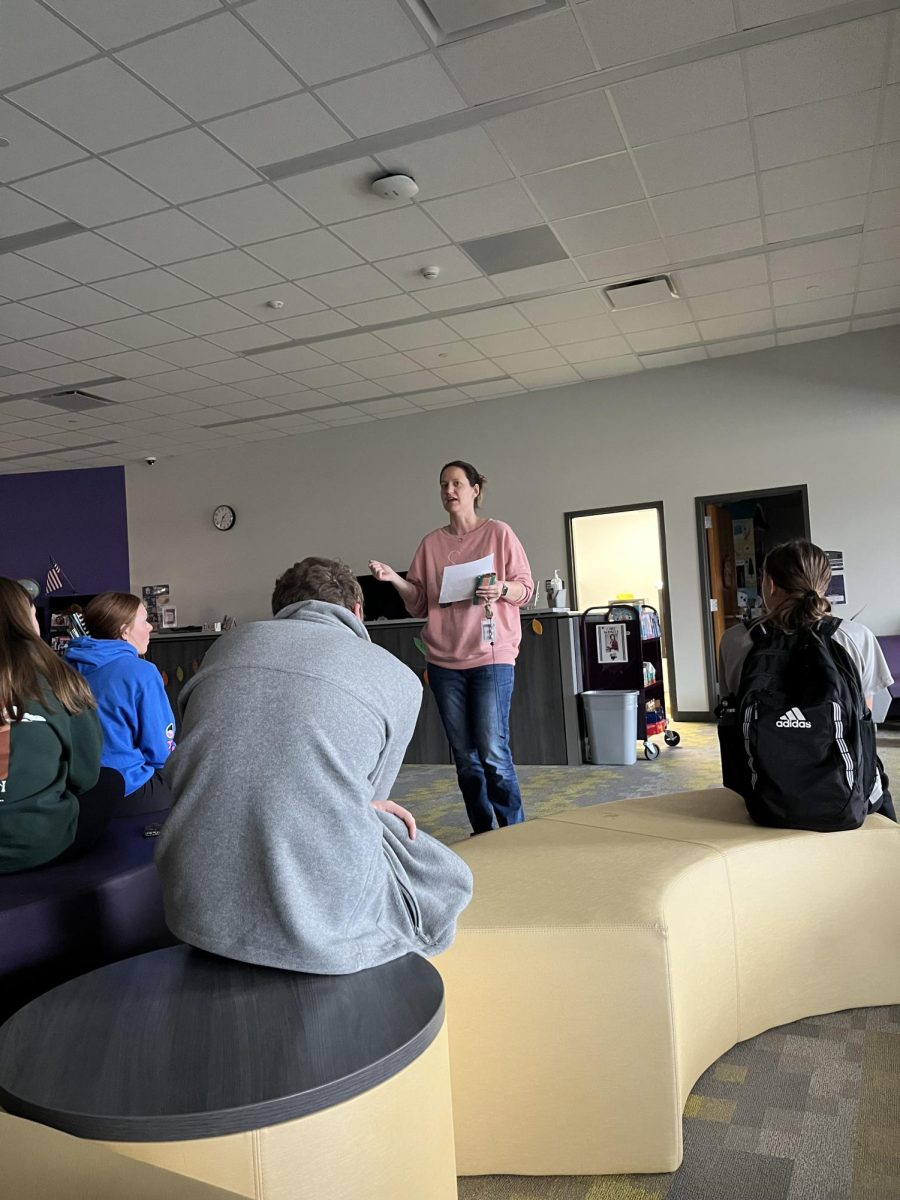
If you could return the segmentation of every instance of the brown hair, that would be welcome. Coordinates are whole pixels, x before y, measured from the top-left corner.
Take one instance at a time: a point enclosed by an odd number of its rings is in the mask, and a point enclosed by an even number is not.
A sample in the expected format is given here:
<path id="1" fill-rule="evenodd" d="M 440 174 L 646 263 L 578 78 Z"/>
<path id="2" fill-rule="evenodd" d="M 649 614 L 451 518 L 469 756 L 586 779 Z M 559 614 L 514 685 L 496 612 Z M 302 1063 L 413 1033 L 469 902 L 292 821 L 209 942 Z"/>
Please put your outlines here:
<path id="1" fill-rule="evenodd" d="M 763 575 L 786 594 L 767 611 L 763 619 L 789 632 L 814 624 L 831 612 L 831 604 L 826 595 L 832 572 L 828 557 L 821 548 L 805 540 L 798 539 L 781 544 L 769 552 L 763 564 Z"/>
<path id="2" fill-rule="evenodd" d="M 0 723 L 16 723 L 23 719 L 26 700 L 33 699 L 46 704 L 48 688 L 66 711 L 72 715 L 95 706 L 93 695 L 84 679 L 61 660 L 40 638 L 33 628 L 31 618 L 32 603 L 27 593 L 16 581 L 0 576 Z"/>
<path id="3" fill-rule="evenodd" d="M 272 610 L 274 615 L 287 606 L 305 600 L 317 600 L 345 607 L 351 610 L 358 604 L 362 606 L 362 590 L 350 567 L 341 561 L 320 557 L 307 557 L 286 570 L 277 580 L 272 598 Z"/>
<path id="4" fill-rule="evenodd" d="M 116 640 L 121 638 L 123 629 L 133 623 L 142 602 L 139 597 L 132 594 L 109 591 L 95 596 L 84 609 L 84 621 L 89 635 L 95 639 Z"/>
<path id="5" fill-rule="evenodd" d="M 443 466 L 439 474 L 439 480 L 447 468 L 456 467 L 463 471 L 471 487 L 478 486 L 480 490 L 474 501 L 474 508 L 479 508 L 483 497 L 487 481 L 485 477 L 470 463 L 462 460 L 452 460 Z"/>

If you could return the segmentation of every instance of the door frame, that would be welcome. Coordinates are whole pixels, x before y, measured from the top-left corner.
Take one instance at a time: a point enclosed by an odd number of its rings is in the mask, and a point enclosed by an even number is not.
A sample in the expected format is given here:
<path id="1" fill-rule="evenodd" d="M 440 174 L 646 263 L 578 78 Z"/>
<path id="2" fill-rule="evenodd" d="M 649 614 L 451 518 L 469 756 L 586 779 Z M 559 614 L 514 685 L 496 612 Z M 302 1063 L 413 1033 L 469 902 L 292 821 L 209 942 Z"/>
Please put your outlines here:
<path id="1" fill-rule="evenodd" d="M 713 623 L 709 607 L 711 584 L 704 517 L 706 505 L 720 505 L 777 496 L 800 494 L 802 514 L 807 541 L 811 539 L 807 483 L 790 486 L 786 486 L 699 497 L 695 499 L 701 590 L 701 603 L 707 690 L 709 706 L 707 719 L 714 720 L 717 697 L 717 677 Z"/>
<path id="2" fill-rule="evenodd" d="M 570 590 L 570 607 L 578 609 L 578 603 L 574 561 L 574 544 L 572 530 L 573 519 L 583 517 L 621 513 L 651 509 L 657 510 L 661 572 L 666 602 L 664 609 L 660 614 L 667 651 L 668 685 L 668 701 L 672 720 L 679 720 L 671 616 L 671 595 L 668 570 L 664 508 L 663 500 L 570 511 L 564 513 L 567 565 Z"/>

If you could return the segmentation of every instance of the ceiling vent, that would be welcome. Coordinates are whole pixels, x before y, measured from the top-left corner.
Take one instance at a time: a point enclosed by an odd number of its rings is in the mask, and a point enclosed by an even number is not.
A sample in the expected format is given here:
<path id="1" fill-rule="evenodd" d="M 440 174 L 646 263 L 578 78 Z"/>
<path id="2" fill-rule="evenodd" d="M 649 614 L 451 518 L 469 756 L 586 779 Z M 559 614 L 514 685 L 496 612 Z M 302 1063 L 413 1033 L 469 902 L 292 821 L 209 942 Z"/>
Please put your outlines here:
<path id="1" fill-rule="evenodd" d="M 113 402 L 84 391 L 76 390 L 68 390 L 59 392 L 37 395 L 32 398 L 43 404 L 58 408 L 62 411 L 72 413 L 83 412 L 113 405 Z"/>
<path id="2" fill-rule="evenodd" d="M 432 42 L 437 45 L 459 40 L 566 7 L 566 0 L 406 0 L 406 6 Z"/>
<path id="3" fill-rule="evenodd" d="M 625 282 L 604 287 L 602 290 L 613 309 L 620 310 L 668 301 L 680 298 L 670 276 L 663 274 Z"/>

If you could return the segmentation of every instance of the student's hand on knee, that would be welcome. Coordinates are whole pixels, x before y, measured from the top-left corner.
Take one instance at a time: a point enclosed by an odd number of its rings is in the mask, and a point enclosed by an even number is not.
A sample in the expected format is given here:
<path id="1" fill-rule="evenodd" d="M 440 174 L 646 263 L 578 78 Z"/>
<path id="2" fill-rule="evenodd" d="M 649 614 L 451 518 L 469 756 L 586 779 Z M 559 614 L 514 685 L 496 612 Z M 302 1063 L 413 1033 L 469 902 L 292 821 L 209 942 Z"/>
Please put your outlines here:
<path id="1" fill-rule="evenodd" d="M 409 833 L 410 840 L 415 840 L 416 834 L 416 822 L 414 817 L 411 812 L 394 802 L 389 800 L 384 801 L 373 801 L 373 807 L 381 811 L 391 814 L 400 818 L 405 824 Z"/>

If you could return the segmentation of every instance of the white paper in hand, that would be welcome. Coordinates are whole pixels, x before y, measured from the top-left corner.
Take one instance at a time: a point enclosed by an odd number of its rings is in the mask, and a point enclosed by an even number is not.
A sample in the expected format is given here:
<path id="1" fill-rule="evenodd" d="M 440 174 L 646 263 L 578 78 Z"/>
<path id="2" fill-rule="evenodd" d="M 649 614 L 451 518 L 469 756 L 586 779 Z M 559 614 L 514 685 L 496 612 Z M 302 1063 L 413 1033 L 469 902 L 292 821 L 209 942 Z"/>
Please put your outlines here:
<path id="1" fill-rule="evenodd" d="M 464 600 L 471 600 L 474 594 L 476 577 L 494 571 L 494 556 L 492 552 L 483 558 L 460 564 L 448 565 L 444 569 L 438 604 L 447 604 Z"/>

